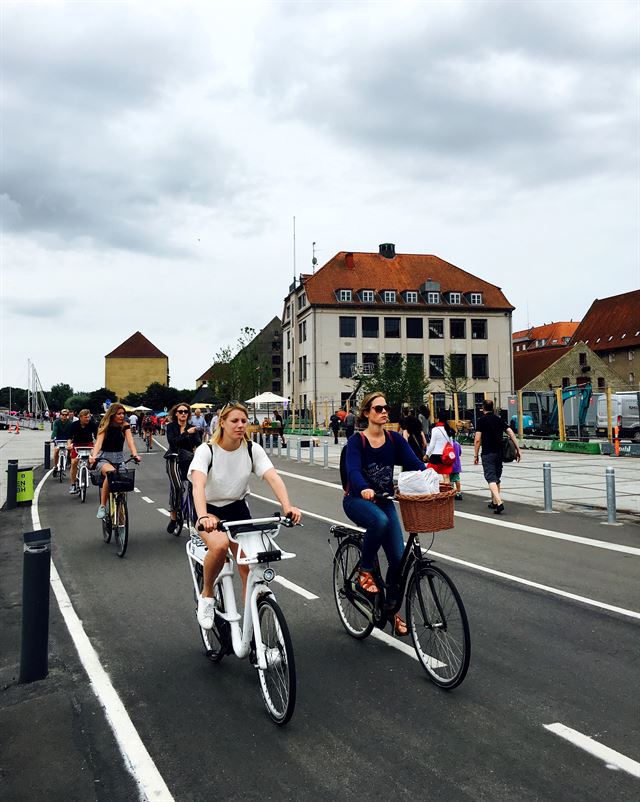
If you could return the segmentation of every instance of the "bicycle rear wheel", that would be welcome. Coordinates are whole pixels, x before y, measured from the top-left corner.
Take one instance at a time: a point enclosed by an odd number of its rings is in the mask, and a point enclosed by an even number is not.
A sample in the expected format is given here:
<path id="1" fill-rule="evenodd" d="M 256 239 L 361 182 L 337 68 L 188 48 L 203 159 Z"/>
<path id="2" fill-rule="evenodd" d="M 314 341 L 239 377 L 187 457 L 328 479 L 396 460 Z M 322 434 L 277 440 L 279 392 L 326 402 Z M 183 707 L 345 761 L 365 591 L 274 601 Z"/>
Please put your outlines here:
<path id="1" fill-rule="evenodd" d="M 258 616 L 260 624 L 260 633 L 254 633 L 254 637 L 260 637 L 265 651 L 266 669 L 258 669 L 261 693 L 268 714 L 272 721 L 281 726 L 289 721 L 294 711 L 296 698 L 296 673 L 292 642 L 284 614 L 273 596 L 263 596 L 258 603 Z"/>
<path id="2" fill-rule="evenodd" d="M 85 465 L 81 465 L 78 474 L 78 482 L 79 492 L 81 503 L 84 503 L 86 499 L 86 496 L 89 480 L 88 470 Z"/>
<path id="3" fill-rule="evenodd" d="M 219 663 L 230 650 L 231 639 L 230 626 L 228 622 L 216 615 L 214 618 L 213 628 L 209 630 L 198 627 L 207 657 L 214 663 Z M 221 591 L 219 585 L 215 585 L 214 590 L 214 597 L 216 604 L 216 608 L 224 612 L 224 604 Z M 203 568 L 200 564 L 196 564 L 195 568 L 199 591 L 201 594 L 203 587 Z M 197 611 L 198 598 L 194 591 L 194 596 Z"/>
<path id="4" fill-rule="evenodd" d="M 58 475 L 59 483 L 62 483 L 64 479 L 64 473 L 66 465 L 65 461 L 63 456 L 61 455 L 58 462 Z"/>
<path id="5" fill-rule="evenodd" d="M 410 582 L 406 598 L 406 617 L 418 658 L 433 683 L 442 688 L 449 689 L 455 688 L 464 680 L 469 666 L 471 645 L 468 621 L 460 595 L 453 582 L 443 570 L 435 566 L 416 567 Z"/>
<path id="6" fill-rule="evenodd" d="M 114 528 L 115 540 L 117 548 L 117 554 L 121 559 L 127 551 L 129 527 L 127 502 L 125 493 L 119 493 L 116 499 Z"/>
<path id="7" fill-rule="evenodd" d="M 356 539 L 346 538 L 339 546 L 334 557 L 333 566 L 333 585 L 334 597 L 338 613 L 341 621 L 348 634 L 357 639 L 364 639 L 370 634 L 374 626 L 372 622 L 350 599 L 350 584 L 356 572 L 361 560 L 361 545 Z"/>
<path id="8" fill-rule="evenodd" d="M 103 539 L 105 543 L 110 543 L 112 536 L 113 529 L 110 511 L 110 500 L 107 496 L 107 501 L 106 512 L 105 516 L 101 520 L 102 525 Z"/>

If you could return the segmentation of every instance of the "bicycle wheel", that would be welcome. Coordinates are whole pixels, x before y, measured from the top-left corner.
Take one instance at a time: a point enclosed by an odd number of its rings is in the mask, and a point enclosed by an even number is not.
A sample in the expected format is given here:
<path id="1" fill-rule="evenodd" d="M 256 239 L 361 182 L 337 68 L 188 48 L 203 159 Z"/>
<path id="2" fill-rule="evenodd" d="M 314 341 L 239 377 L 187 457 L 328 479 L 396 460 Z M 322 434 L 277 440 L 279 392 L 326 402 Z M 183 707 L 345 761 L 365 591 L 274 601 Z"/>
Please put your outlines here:
<path id="1" fill-rule="evenodd" d="M 213 627 L 209 630 L 198 627 L 207 657 L 214 663 L 220 662 L 226 654 L 230 652 L 231 635 L 229 622 L 215 615 Z M 215 585 L 214 590 L 214 597 L 216 604 L 218 610 L 224 611 L 224 604 L 221 591 L 219 585 Z M 200 564 L 196 564 L 196 575 L 200 594 L 203 587 L 203 569 Z M 196 604 L 196 611 L 198 599 L 194 591 L 194 597 Z"/>
<path id="2" fill-rule="evenodd" d="M 354 539 L 348 538 L 341 543 L 336 552 L 333 563 L 333 585 L 334 597 L 338 613 L 341 621 L 348 634 L 357 639 L 364 639 L 370 634 L 373 628 L 373 624 L 365 614 L 351 602 L 348 593 L 351 580 L 360 563 L 361 557 L 361 544 Z"/>
<path id="3" fill-rule="evenodd" d="M 127 502 L 125 493 L 119 493 L 116 499 L 114 528 L 115 540 L 117 548 L 117 554 L 121 559 L 125 555 L 128 543 L 128 533 L 129 527 Z"/>
<path id="4" fill-rule="evenodd" d="M 453 582 L 442 569 L 432 565 L 425 567 L 416 567 L 410 582 L 406 598 L 406 617 L 418 658 L 433 683 L 442 688 L 449 689 L 455 688 L 463 681 L 468 669 L 470 658 L 470 633 L 466 613 L 459 593 Z"/>
<path id="5" fill-rule="evenodd" d="M 258 616 L 260 624 L 260 637 L 264 647 L 267 667 L 263 670 L 258 667 L 258 672 L 262 697 L 268 714 L 272 721 L 279 725 L 284 725 L 289 721 L 294 711 L 296 698 L 296 673 L 292 642 L 284 614 L 272 596 L 265 596 L 258 601 Z M 259 635 L 255 632 L 254 637 Z"/>
<path id="6" fill-rule="evenodd" d="M 59 483 L 62 483 L 64 479 L 65 463 L 64 457 L 61 454 L 58 461 L 58 475 Z"/>
<path id="7" fill-rule="evenodd" d="M 88 474 L 88 470 L 85 465 L 81 465 L 78 475 L 78 483 L 80 499 L 81 503 L 85 503 L 89 479 Z"/>

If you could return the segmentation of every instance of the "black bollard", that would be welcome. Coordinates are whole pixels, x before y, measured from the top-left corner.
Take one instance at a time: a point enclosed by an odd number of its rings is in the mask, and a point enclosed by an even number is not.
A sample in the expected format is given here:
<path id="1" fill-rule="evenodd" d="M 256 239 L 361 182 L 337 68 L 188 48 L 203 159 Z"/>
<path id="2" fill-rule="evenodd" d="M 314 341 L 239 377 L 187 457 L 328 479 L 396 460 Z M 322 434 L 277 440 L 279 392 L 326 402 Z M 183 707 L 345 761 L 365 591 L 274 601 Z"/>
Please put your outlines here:
<path id="1" fill-rule="evenodd" d="M 21 643 L 20 682 L 27 683 L 46 678 L 48 671 L 49 591 L 50 586 L 51 534 L 49 528 L 24 534 L 22 617 L 22 638 Z"/>
<path id="2" fill-rule="evenodd" d="M 6 509 L 8 510 L 16 508 L 17 504 L 16 495 L 17 497 L 17 484 L 18 460 L 14 459 L 8 460 L 7 475 L 7 488 Z"/>
<path id="3" fill-rule="evenodd" d="M 45 470 L 50 469 L 51 465 L 51 441 L 45 441 L 44 446 L 44 466 Z"/>

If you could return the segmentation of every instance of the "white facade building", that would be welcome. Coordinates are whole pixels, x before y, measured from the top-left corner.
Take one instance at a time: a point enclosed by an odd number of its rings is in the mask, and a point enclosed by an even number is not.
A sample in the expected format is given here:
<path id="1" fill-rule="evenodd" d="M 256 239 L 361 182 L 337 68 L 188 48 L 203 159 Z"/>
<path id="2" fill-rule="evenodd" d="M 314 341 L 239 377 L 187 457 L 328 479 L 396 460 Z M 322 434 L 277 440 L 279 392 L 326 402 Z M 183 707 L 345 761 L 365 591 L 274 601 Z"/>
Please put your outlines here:
<path id="1" fill-rule="evenodd" d="M 319 417 L 326 402 L 331 410 L 339 408 L 353 391 L 352 365 L 376 364 L 382 354 L 387 360 L 396 356 L 421 361 L 429 378 L 436 408 L 446 405 L 442 377 L 445 356 L 453 353 L 469 379 L 465 398 L 458 400 L 469 409 L 487 395 L 506 409 L 508 394 L 513 391 L 511 320 L 513 308 L 499 288 L 437 257 L 428 255 L 396 254 L 394 245 L 386 244 L 376 253 L 339 253 L 313 275 L 303 275 L 291 285 L 285 301 L 282 328 L 283 394 L 293 401 L 297 409 L 309 408 L 315 399 Z"/>

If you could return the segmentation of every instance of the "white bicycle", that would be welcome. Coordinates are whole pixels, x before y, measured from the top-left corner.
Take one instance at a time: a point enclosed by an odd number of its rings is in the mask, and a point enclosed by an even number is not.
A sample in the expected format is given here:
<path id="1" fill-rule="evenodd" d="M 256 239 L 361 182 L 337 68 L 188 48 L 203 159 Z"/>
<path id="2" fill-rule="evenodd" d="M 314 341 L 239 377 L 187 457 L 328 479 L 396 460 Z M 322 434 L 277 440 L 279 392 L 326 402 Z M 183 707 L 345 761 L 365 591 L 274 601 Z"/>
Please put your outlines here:
<path id="1" fill-rule="evenodd" d="M 88 463 L 93 447 L 89 447 L 77 446 L 76 449 L 78 461 L 77 468 L 77 476 L 76 480 L 79 492 L 79 496 L 82 503 L 85 503 L 87 491 L 90 483 L 90 475 Z"/>
<path id="2" fill-rule="evenodd" d="M 278 548 L 275 541 L 281 526 L 293 526 L 290 519 L 275 512 L 274 517 L 234 521 L 220 522 L 218 528 L 226 532 L 231 542 L 238 544 L 237 564 L 249 566 L 245 604 L 243 617 L 238 613 L 233 585 L 234 561 L 231 549 L 213 588 L 216 610 L 213 628 L 209 630 L 198 627 L 208 658 L 218 664 L 226 654 L 234 653 L 240 660 L 248 657 L 258 672 L 261 693 L 268 715 L 275 724 L 284 725 L 290 720 L 294 710 L 296 698 L 296 673 L 292 641 L 284 615 L 269 585 L 277 574 L 269 563 L 293 558 L 297 555 Z M 186 550 L 193 581 L 196 606 L 203 587 L 203 563 L 207 548 L 192 526 L 191 535 Z"/>
<path id="3" fill-rule="evenodd" d="M 54 445 L 59 449 L 56 467 L 59 481 L 61 484 L 65 478 L 65 471 L 67 470 L 68 460 L 67 439 L 62 440 L 55 440 Z"/>

